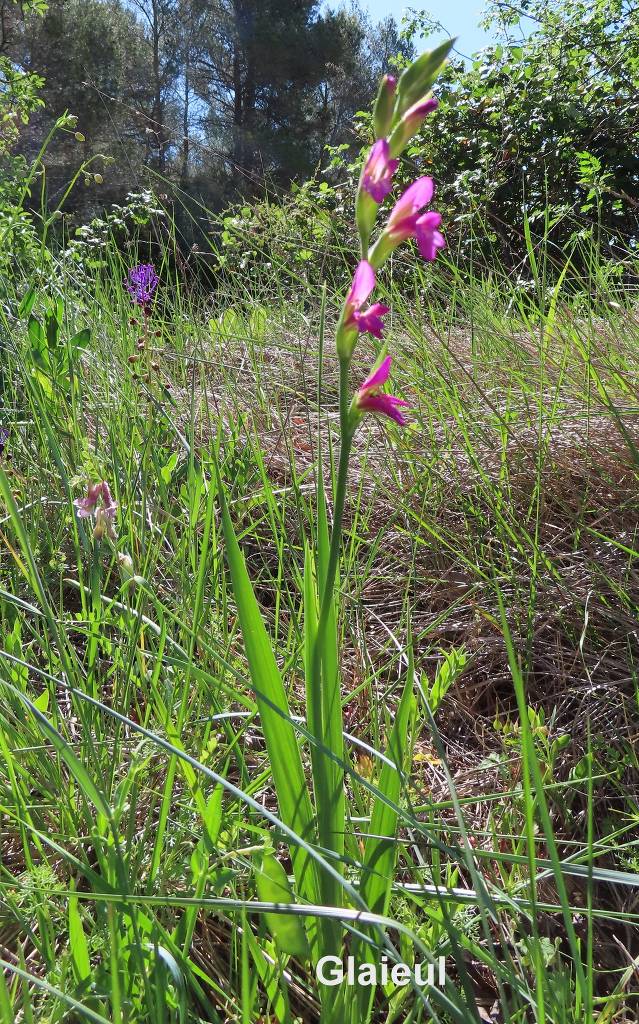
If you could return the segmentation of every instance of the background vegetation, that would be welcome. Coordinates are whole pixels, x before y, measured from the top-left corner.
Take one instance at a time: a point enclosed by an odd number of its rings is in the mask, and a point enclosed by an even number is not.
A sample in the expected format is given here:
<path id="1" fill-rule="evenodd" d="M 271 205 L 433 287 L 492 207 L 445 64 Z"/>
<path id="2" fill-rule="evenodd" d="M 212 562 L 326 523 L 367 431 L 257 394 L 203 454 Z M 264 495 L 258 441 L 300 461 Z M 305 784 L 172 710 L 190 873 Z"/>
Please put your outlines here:
<path id="1" fill-rule="evenodd" d="M 248 3 L 140 7 L 72 0 L 66 4 L 3 6 L 0 166 L 0 748 L 0 1020 L 49 1022 L 400 1021 L 629 1024 L 637 1015 L 638 774 L 637 589 L 639 317 L 636 304 L 638 43 L 632 8 L 621 2 L 500 5 L 491 12 L 500 41 L 468 63 L 453 57 L 436 87 L 441 106 L 414 140 L 397 177 L 434 173 L 449 247 L 432 269 L 417 265 L 408 248 L 395 254 L 378 296 L 388 304 L 396 392 L 411 403 L 411 424 L 404 432 L 371 420 L 357 435 L 341 553 L 335 635 L 344 731 L 318 746 L 303 685 L 314 552 L 321 569 L 334 482 L 338 377 L 330 336 L 354 262 L 353 202 L 378 74 L 410 59 L 411 45 L 391 23 L 373 28 L 353 10 L 319 13 L 315 4 Z M 448 985 L 442 993 L 382 985 L 367 1000 L 331 1005 L 317 985 L 306 942 L 314 927 L 364 957 L 446 957 Z M 331 849 L 286 831 L 283 777 L 295 782 L 292 736 L 311 792 L 323 757 L 346 772 L 343 833 Z M 96 538 L 73 509 L 91 481 L 108 479 L 118 505 L 115 539 Z M 152 259 L 161 279 L 148 322 L 121 285 L 129 266 Z M 263 689 L 244 627 L 260 614 L 276 657 Z M 298 886 L 295 861 L 300 850 L 338 884 L 331 901 Z M 357 349 L 362 381 L 378 352 L 373 342 Z M 243 564 L 256 592 L 254 609 L 241 585 Z M 418 14 L 406 37 L 433 26 Z M 532 17 L 533 32 L 518 29 L 521 13 Z"/>

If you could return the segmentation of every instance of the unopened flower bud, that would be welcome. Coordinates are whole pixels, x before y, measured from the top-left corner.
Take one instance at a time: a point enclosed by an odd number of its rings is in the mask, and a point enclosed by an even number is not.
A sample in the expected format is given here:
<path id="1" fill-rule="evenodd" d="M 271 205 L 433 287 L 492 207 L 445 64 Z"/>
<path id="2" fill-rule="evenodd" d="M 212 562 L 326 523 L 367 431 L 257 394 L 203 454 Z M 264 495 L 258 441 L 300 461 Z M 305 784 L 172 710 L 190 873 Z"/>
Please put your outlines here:
<path id="1" fill-rule="evenodd" d="M 129 364 L 133 364 L 137 362 L 139 360 L 139 356 L 135 354 L 133 354 L 128 357 L 128 360 Z"/>
<path id="2" fill-rule="evenodd" d="M 103 180 L 103 176 L 99 173 L 95 173 L 93 177 L 96 184 L 99 185 L 103 184 L 104 178 Z"/>
<path id="3" fill-rule="evenodd" d="M 366 190 L 360 185 L 356 201 L 356 221 L 362 249 L 364 255 L 368 250 L 369 242 L 375 221 L 378 205 Z"/>
<path id="4" fill-rule="evenodd" d="M 407 110 L 404 115 L 391 134 L 389 141 L 390 155 L 394 157 L 398 157 L 412 137 L 419 131 L 426 116 L 438 107 L 438 101 L 433 95 L 420 100 Z"/>
<path id="5" fill-rule="evenodd" d="M 97 540 L 101 540 L 105 535 L 113 542 L 116 538 L 113 522 L 113 515 L 102 507 L 96 508 L 96 523 L 93 532 L 93 537 Z"/>
<path id="6" fill-rule="evenodd" d="M 134 575 L 134 564 L 132 558 L 128 553 L 120 552 L 117 556 L 120 572 L 124 581 L 131 579 Z"/>
<path id="7" fill-rule="evenodd" d="M 75 140 L 82 143 L 86 141 L 84 134 L 80 132 L 76 132 L 74 136 Z"/>
<path id="8" fill-rule="evenodd" d="M 157 330 L 153 333 L 156 338 L 160 338 L 162 336 L 162 332 L 161 330 Z"/>
<path id="9" fill-rule="evenodd" d="M 138 321 L 136 318 L 132 317 L 128 321 L 130 326 L 136 326 L 138 325 Z"/>
<path id="10" fill-rule="evenodd" d="M 373 120 L 376 139 L 384 138 L 389 132 L 392 125 L 395 103 L 396 79 L 390 75 L 386 75 L 382 78 L 374 107 Z"/>
<path id="11" fill-rule="evenodd" d="M 397 114 L 401 116 L 417 103 L 426 95 L 443 69 L 448 55 L 456 40 L 452 38 L 445 41 L 433 50 L 422 54 L 408 67 L 403 72 L 398 82 L 396 108 Z"/>

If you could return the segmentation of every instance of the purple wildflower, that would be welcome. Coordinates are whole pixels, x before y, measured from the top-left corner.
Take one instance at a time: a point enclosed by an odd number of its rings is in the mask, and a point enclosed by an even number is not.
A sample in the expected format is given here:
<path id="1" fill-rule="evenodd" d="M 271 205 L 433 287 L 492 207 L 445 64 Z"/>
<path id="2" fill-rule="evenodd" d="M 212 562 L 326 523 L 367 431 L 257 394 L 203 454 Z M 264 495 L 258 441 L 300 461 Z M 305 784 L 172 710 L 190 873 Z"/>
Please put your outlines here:
<path id="1" fill-rule="evenodd" d="M 95 515 L 96 523 L 93 535 L 99 539 L 106 533 L 111 540 L 115 539 L 114 525 L 117 508 L 117 504 L 113 499 L 109 486 L 106 480 L 102 482 L 90 485 L 86 497 L 73 500 L 77 511 L 78 518 L 89 518 Z"/>
<path id="2" fill-rule="evenodd" d="M 422 177 L 410 186 L 395 205 L 389 217 L 387 228 L 387 236 L 394 245 L 412 236 L 416 238 L 421 255 L 425 260 L 434 260 L 438 249 L 445 247 L 445 241 L 438 229 L 442 219 L 439 213 L 432 211 L 420 215 L 422 208 L 431 201 L 435 185 L 430 177 Z"/>
<path id="3" fill-rule="evenodd" d="M 389 142 L 385 139 L 379 139 L 373 146 L 370 152 L 363 171 L 362 186 L 377 204 L 381 203 L 392 189 L 392 178 L 399 164 L 399 159 L 389 159 Z"/>
<path id="4" fill-rule="evenodd" d="M 372 372 L 359 389 L 354 400 L 355 407 L 361 412 L 367 411 L 384 415 L 391 418 L 401 426 L 405 426 L 408 421 L 401 411 L 402 407 L 408 407 L 409 403 L 392 395 L 381 393 L 381 389 L 386 382 L 389 376 L 392 358 L 388 355 L 376 370 Z"/>
<path id="5" fill-rule="evenodd" d="M 368 332 L 378 339 L 382 337 L 384 325 L 382 318 L 390 309 L 381 303 L 375 303 L 365 310 L 361 308 L 375 287 L 375 273 L 371 265 L 365 260 L 361 260 L 355 272 L 352 284 L 346 299 L 344 319 L 344 328 L 356 327 L 360 333 Z"/>
<path id="6" fill-rule="evenodd" d="M 159 278 L 152 264 L 142 264 L 129 269 L 128 278 L 124 283 L 133 303 L 141 307 L 146 315 L 158 284 Z"/>

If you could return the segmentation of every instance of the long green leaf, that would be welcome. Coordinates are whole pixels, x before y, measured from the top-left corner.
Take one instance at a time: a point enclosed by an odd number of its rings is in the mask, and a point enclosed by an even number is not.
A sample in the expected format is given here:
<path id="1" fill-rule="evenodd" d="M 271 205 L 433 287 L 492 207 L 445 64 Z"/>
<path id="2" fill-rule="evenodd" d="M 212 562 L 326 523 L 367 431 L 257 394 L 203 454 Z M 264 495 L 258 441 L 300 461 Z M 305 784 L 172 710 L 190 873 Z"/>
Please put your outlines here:
<path id="1" fill-rule="evenodd" d="M 383 800 L 377 798 L 374 803 L 370 824 L 370 833 L 365 843 L 360 892 L 371 912 L 385 916 L 388 909 L 394 877 L 397 854 L 396 834 L 398 819 L 397 811 Z M 388 743 L 387 756 L 394 764 L 384 762 L 379 781 L 379 793 L 397 805 L 402 790 L 402 779 L 409 754 L 407 740 L 412 709 L 414 705 L 414 668 L 412 645 L 409 649 L 409 661 L 406 681 Z M 372 1009 L 374 989 L 359 988 L 351 992 L 350 1007 L 352 1024 L 369 1021 Z M 374 947 L 358 939 L 353 954 L 357 963 L 374 962 L 376 957 Z"/>
<path id="2" fill-rule="evenodd" d="M 278 904 L 292 904 L 294 899 L 289 882 L 283 866 L 271 851 L 264 854 L 256 873 L 256 886 L 258 897 L 262 902 Z M 304 960 L 308 959 L 310 951 L 301 918 L 277 913 L 265 913 L 265 922 L 281 953 L 292 955 Z"/>
<path id="3" fill-rule="evenodd" d="M 227 559 L 251 677 L 260 716 L 282 820 L 306 843 L 315 842 L 315 826 L 311 802 L 296 735 L 283 682 L 249 577 L 230 517 L 222 483 L 218 473 L 219 496 Z M 320 902 L 320 894 L 316 867 L 304 847 L 292 845 L 289 851 L 300 896 L 311 902 Z"/>
<path id="4" fill-rule="evenodd" d="M 331 603 L 322 656 L 322 692 L 323 739 L 338 760 L 325 759 L 327 767 L 329 808 L 327 814 L 327 832 L 326 841 L 340 858 L 344 853 L 345 815 L 344 771 L 342 766 L 344 758 L 343 720 L 340 687 L 336 607 L 334 597 Z M 326 504 L 323 483 L 320 479 L 318 489 L 318 528 L 317 535 L 319 591 L 322 595 L 326 585 L 330 546 Z"/>

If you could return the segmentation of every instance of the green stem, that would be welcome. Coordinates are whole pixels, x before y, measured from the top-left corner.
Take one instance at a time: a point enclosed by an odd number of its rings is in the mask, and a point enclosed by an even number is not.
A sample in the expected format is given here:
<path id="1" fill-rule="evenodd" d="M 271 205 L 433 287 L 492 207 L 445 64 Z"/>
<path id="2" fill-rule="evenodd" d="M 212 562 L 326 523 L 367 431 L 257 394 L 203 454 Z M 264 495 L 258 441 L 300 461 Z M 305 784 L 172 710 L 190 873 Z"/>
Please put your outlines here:
<path id="1" fill-rule="evenodd" d="M 334 497 L 333 524 L 326 577 L 320 607 L 320 611 L 312 661 L 312 677 L 314 682 L 319 683 L 321 664 L 321 657 L 330 611 L 339 559 L 342 531 L 342 524 L 346 493 L 349 464 L 353 435 L 349 412 L 349 377 L 350 359 L 341 359 L 339 369 L 340 374 L 339 389 L 340 433 L 340 449 L 337 480 Z"/>

